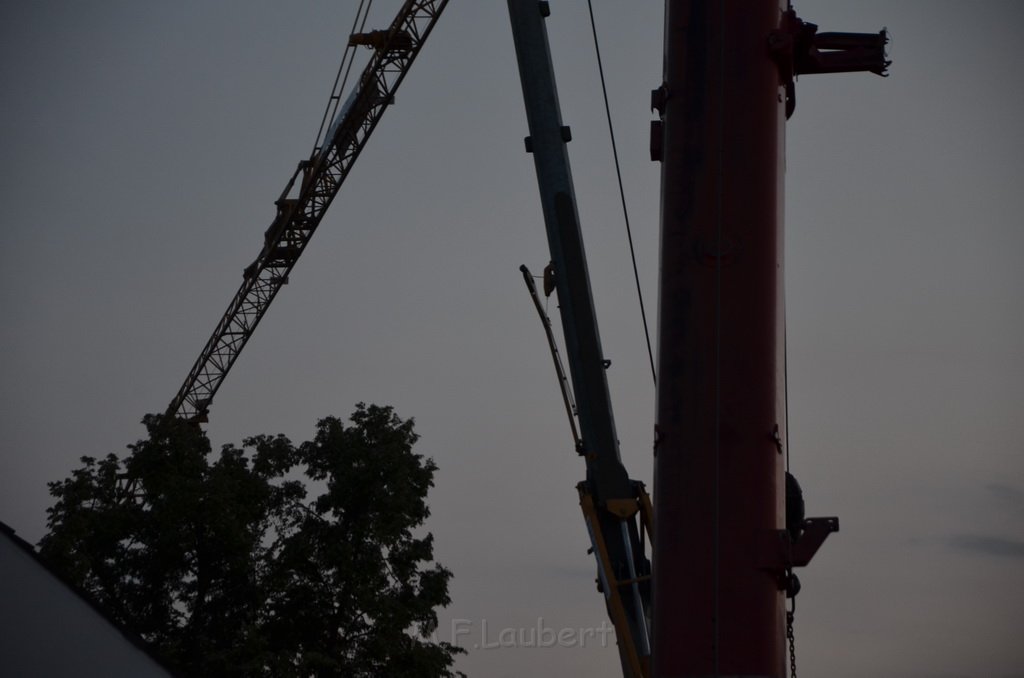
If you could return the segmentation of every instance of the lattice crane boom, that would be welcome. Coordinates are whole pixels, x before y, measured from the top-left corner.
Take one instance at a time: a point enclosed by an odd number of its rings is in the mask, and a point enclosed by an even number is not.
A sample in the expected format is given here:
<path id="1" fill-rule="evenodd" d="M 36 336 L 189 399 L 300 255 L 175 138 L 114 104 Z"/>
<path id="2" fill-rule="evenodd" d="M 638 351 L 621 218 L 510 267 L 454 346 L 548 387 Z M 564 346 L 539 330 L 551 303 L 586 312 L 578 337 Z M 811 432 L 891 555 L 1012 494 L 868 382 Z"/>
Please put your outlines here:
<path id="1" fill-rule="evenodd" d="M 339 112 L 308 160 L 301 161 L 276 203 L 277 213 L 264 238 L 264 244 L 254 262 L 245 269 L 242 283 L 214 331 L 167 410 L 167 415 L 204 423 L 213 397 L 298 260 L 387 107 L 449 0 L 406 0 L 388 29 L 350 36 L 350 45 L 366 45 L 375 51 Z"/>

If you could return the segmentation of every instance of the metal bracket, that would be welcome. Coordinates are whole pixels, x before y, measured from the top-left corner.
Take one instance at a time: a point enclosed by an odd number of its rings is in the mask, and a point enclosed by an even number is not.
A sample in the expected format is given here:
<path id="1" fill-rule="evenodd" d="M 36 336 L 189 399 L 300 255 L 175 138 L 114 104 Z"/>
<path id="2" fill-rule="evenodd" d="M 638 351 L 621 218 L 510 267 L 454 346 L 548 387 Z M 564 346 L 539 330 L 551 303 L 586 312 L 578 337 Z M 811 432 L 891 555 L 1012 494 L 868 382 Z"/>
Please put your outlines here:
<path id="1" fill-rule="evenodd" d="M 657 162 L 663 160 L 663 124 L 661 120 L 652 120 L 650 124 L 650 143 L 649 148 L 651 161 Z"/>
<path id="2" fill-rule="evenodd" d="M 790 118 L 795 108 L 795 77 L 804 74 L 851 72 L 870 72 L 885 77 L 891 61 L 887 59 L 886 46 L 889 40 L 887 30 L 883 29 L 877 33 L 817 33 L 818 25 L 801 20 L 791 8 L 783 13 L 779 29 L 772 32 L 768 38 L 768 47 L 778 66 L 782 83 L 786 90 L 786 116 Z"/>
<path id="3" fill-rule="evenodd" d="M 666 84 L 662 83 L 659 87 L 651 91 L 651 110 L 652 112 L 656 110 L 660 115 L 664 115 L 666 106 L 668 99 L 668 89 Z"/>
<path id="4" fill-rule="evenodd" d="M 790 82 L 795 75 L 821 73 L 854 72 L 870 72 L 883 76 L 887 75 L 886 70 L 891 63 L 886 57 L 885 47 L 889 43 L 887 30 L 883 29 L 877 33 L 818 33 L 818 25 L 801 20 L 791 8 L 783 14 L 780 27 L 769 36 L 769 47 L 779 66 L 784 82 Z"/>
<path id="5" fill-rule="evenodd" d="M 787 530 L 764 530 L 758 533 L 756 545 L 757 553 L 757 567 L 782 575 L 787 570 L 793 567 L 806 567 L 830 533 L 839 532 L 839 522 L 837 517 L 825 517 L 823 518 L 808 518 L 803 521 L 799 537 L 793 542 Z"/>

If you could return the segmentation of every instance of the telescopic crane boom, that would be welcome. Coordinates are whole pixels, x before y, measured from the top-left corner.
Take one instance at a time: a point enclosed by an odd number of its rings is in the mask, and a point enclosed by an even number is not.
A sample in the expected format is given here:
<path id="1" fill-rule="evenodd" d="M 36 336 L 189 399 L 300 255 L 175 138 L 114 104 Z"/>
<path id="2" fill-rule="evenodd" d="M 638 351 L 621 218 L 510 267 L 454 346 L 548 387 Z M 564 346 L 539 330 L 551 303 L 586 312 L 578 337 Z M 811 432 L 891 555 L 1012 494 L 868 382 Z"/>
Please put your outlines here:
<path id="1" fill-rule="evenodd" d="M 276 216 L 264 236 L 264 244 L 254 262 L 245 269 L 242 283 L 178 392 L 168 407 L 167 414 L 198 423 L 205 422 L 212 399 L 240 353 L 301 255 L 388 105 L 449 0 L 406 0 L 388 29 L 350 36 L 350 45 L 364 45 L 374 50 L 372 57 L 309 159 L 301 161 L 276 202 Z"/>
<path id="2" fill-rule="evenodd" d="M 527 151 L 533 154 L 551 257 L 551 263 L 579 422 L 577 449 L 586 462 L 586 480 L 576 486 L 597 566 L 599 586 L 615 629 L 623 672 L 627 678 L 647 676 L 649 656 L 649 599 L 650 571 L 642 534 L 653 529 L 652 507 L 642 484 L 630 479 L 621 461 L 605 371 L 610 363 L 603 358 L 566 147 L 571 135 L 562 122 L 544 19 L 549 14 L 548 3 L 531 0 L 508 0 L 509 10 L 530 134 L 526 141 Z M 546 329 L 549 322 L 538 304 Z M 564 378 L 559 370 L 565 398 Z"/>

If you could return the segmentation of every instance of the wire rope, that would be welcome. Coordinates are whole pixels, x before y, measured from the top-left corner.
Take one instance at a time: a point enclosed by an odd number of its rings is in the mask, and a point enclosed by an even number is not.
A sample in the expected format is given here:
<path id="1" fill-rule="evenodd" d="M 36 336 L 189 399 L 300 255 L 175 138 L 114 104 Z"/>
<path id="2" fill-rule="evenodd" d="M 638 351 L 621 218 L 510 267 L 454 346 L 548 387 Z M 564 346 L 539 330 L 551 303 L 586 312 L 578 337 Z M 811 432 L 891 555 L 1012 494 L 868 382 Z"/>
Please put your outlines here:
<path id="1" fill-rule="evenodd" d="M 604 103 L 619 191 L 635 281 L 639 302 L 651 372 L 655 387 L 657 383 L 656 371 L 642 289 L 639 278 L 637 262 L 624 190 L 621 170 L 608 96 L 607 89 L 595 19 L 591 0 L 587 2 Z"/>
<path id="2" fill-rule="evenodd" d="M 788 398 L 788 332 L 786 314 L 784 310 L 783 317 L 784 345 L 783 350 L 784 407 L 785 443 L 785 468 L 787 472 L 791 472 L 790 454 L 789 421 Z M 785 281 L 783 281 L 783 293 L 785 296 Z"/>
<path id="3" fill-rule="evenodd" d="M 329 122 L 336 114 L 341 101 L 341 96 L 345 89 L 355 58 L 356 46 L 347 43 L 332 86 L 331 95 L 321 120 L 314 147 L 314 153 L 320 149 L 326 140 L 321 138 Z M 364 30 L 373 0 L 360 0 L 349 34 L 351 35 Z"/>
<path id="4" fill-rule="evenodd" d="M 721 555 L 721 537 L 720 533 L 721 513 L 721 422 L 722 300 L 722 257 L 716 258 L 715 283 L 715 393 L 713 509 L 713 666 L 715 678 L 720 677 L 721 581 L 720 573 Z M 716 210 L 716 252 L 722 252 L 722 238 L 724 199 L 724 171 L 725 153 L 724 149 L 725 81 L 724 73 L 726 48 L 725 17 L 725 4 L 723 0 L 719 2 L 718 35 L 718 76 L 717 174 L 715 192 Z"/>
<path id="5" fill-rule="evenodd" d="M 332 117 L 332 105 L 336 111 L 337 102 L 340 96 L 338 85 L 353 49 L 352 45 L 347 42 L 341 61 L 331 88 L 331 94 L 324 112 L 321 121 L 315 140 L 315 150 L 319 149 L 321 145 L 321 138 L 328 120 Z M 350 30 L 350 35 L 355 32 L 364 4 L 365 0 L 361 0 L 353 20 L 352 26 Z"/>

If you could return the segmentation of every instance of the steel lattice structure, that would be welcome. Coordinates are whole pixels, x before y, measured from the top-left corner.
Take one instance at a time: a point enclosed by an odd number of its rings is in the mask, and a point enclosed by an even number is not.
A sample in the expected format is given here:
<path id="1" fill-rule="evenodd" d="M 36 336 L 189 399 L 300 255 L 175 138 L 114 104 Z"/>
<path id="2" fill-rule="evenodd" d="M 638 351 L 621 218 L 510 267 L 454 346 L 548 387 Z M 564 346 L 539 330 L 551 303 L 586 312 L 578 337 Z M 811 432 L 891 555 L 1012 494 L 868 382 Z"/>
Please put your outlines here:
<path id="1" fill-rule="evenodd" d="M 167 410 L 167 414 L 197 422 L 205 422 L 213 397 L 298 260 L 387 107 L 449 0 L 406 0 L 387 30 L 352 36 L 351 44 L 369 45 L 375 51 L 355 85 L 351 94 L 309 159 L 301 161 L 276 203 L 277 215 L 265 234 L 263 247 L 254 262 L 245 269 L 243 281 L 217 326 Z"/>

